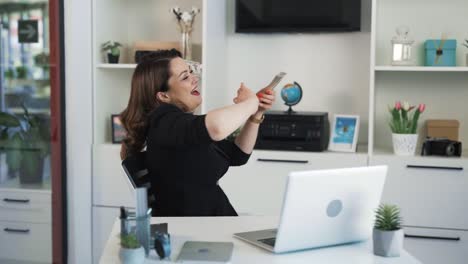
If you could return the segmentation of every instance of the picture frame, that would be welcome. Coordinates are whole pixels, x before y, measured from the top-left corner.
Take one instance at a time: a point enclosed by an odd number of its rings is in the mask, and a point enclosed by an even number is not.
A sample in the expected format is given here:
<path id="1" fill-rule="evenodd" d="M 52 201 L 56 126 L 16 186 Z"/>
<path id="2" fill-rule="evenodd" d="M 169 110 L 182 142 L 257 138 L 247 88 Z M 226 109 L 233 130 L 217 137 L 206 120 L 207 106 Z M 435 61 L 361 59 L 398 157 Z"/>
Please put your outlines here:
<path id="1" fill-rule="evenodd" d="M 332 151 L 347 152 L 356 152 L 359 130 L 359 123 L 360 119 L 358 115 L 352 115 L 334 114 L 333 120 L 331 129 L 328 150 Z"/>
<path id="2" fill-rule="evenodd" d="M 120 115 L 116 114 L 112 114 L 111 117 L 112 138 L 112 143 L 117 144 L 123 143 L 122 142 L 126 135 L 126 133 L 125 129 L 124 129 L 120 119 Z"/>

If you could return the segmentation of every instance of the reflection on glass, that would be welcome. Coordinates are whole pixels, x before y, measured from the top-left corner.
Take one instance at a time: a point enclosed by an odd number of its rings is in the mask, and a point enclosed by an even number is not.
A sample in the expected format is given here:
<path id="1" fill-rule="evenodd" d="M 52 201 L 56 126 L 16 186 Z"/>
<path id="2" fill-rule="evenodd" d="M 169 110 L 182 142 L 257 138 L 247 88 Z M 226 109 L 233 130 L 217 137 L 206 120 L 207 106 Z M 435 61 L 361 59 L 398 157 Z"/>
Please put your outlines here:
<path id="1" fill-rule="evenodd" d="M 50 180 L 50 78 L 48 1 L 0 1 L 0 141 L 0 187 L 7 187 L 41 189 L 48 189 Z"/>

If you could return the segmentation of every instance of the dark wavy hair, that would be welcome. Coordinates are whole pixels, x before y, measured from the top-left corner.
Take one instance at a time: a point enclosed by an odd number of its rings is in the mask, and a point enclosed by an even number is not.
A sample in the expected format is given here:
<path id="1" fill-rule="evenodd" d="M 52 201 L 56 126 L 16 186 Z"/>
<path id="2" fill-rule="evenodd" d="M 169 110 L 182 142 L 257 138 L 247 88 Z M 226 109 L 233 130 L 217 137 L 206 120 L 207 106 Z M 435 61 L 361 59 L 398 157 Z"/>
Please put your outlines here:
<path id="1" fill-rule="evenodd" d="M 127 133 L 126 137 L 123 141 L 121 152 L 121 158 L 123 159 L 142 150 L 146 145 L 146 140 L 148 125 L 148 117 L 150 113 L 157 108 L 160 104 L 157 100 L 156 94 L 159 92 L 165 92 L 169 90 L 168 80 L 171 75 L 170 70 L 170 61 L 175 58 L 182 57 L 181 53 L 174 49 L 169 50 L 160 50 L 146 54 L 136 68 L 133 74 L 131 85 L 131 92 L 127 107 L 120 115 L 123 126 Z"/>

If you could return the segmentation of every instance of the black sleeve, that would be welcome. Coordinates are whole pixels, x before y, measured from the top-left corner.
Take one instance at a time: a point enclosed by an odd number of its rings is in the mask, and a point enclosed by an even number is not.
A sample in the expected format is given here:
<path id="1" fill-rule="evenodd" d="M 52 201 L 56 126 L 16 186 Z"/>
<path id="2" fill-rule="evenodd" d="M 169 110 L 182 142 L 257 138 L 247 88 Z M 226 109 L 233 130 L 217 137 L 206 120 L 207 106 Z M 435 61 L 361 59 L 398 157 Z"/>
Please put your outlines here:
<path id="1" fill-rule="evenodd" d="M 215 142 L 216 147 L 218 147 L 225 155 L 230 161 L 230 166 L 238 166 L 246 164 L 250 157 L 250 154 L 247 154 L 240 149 L 234 142 L 226 140 L 222 140 L 222 141 Z"/>
<path id="2" fill-rule="evenodd" d="M 199 144 L 205 144 L 213 142 L 209 134 L 205 124 L 205 115 L 195 115 L 183 112 L 175 106 L 169 105 L 162 105 L 151 115 L 150 122 L 150 127 L 148 133 L 148 137 L 151 137 L 157 145 L 168 146 L 194 145 Z"/>

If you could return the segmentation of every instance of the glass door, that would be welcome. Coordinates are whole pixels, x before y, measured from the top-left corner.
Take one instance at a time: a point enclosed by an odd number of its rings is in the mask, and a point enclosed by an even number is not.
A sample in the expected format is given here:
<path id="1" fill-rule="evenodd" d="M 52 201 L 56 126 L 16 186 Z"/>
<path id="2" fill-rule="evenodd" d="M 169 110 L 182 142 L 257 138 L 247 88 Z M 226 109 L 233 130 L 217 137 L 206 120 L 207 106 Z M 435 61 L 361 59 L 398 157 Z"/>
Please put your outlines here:
<path id="1" fill-rule="evenodd" d="M 0 0 L 0 244 L 0 263 L 5 260 L 29 261 L 35 263 L 63 263 L 65 258 L 63 253 L 66 245 L 64 237 L 65 209 L 65 182 L 64 135 L 62 110 L 64 110 L 63 64 L 62 3 L 58 0 Z"/>

